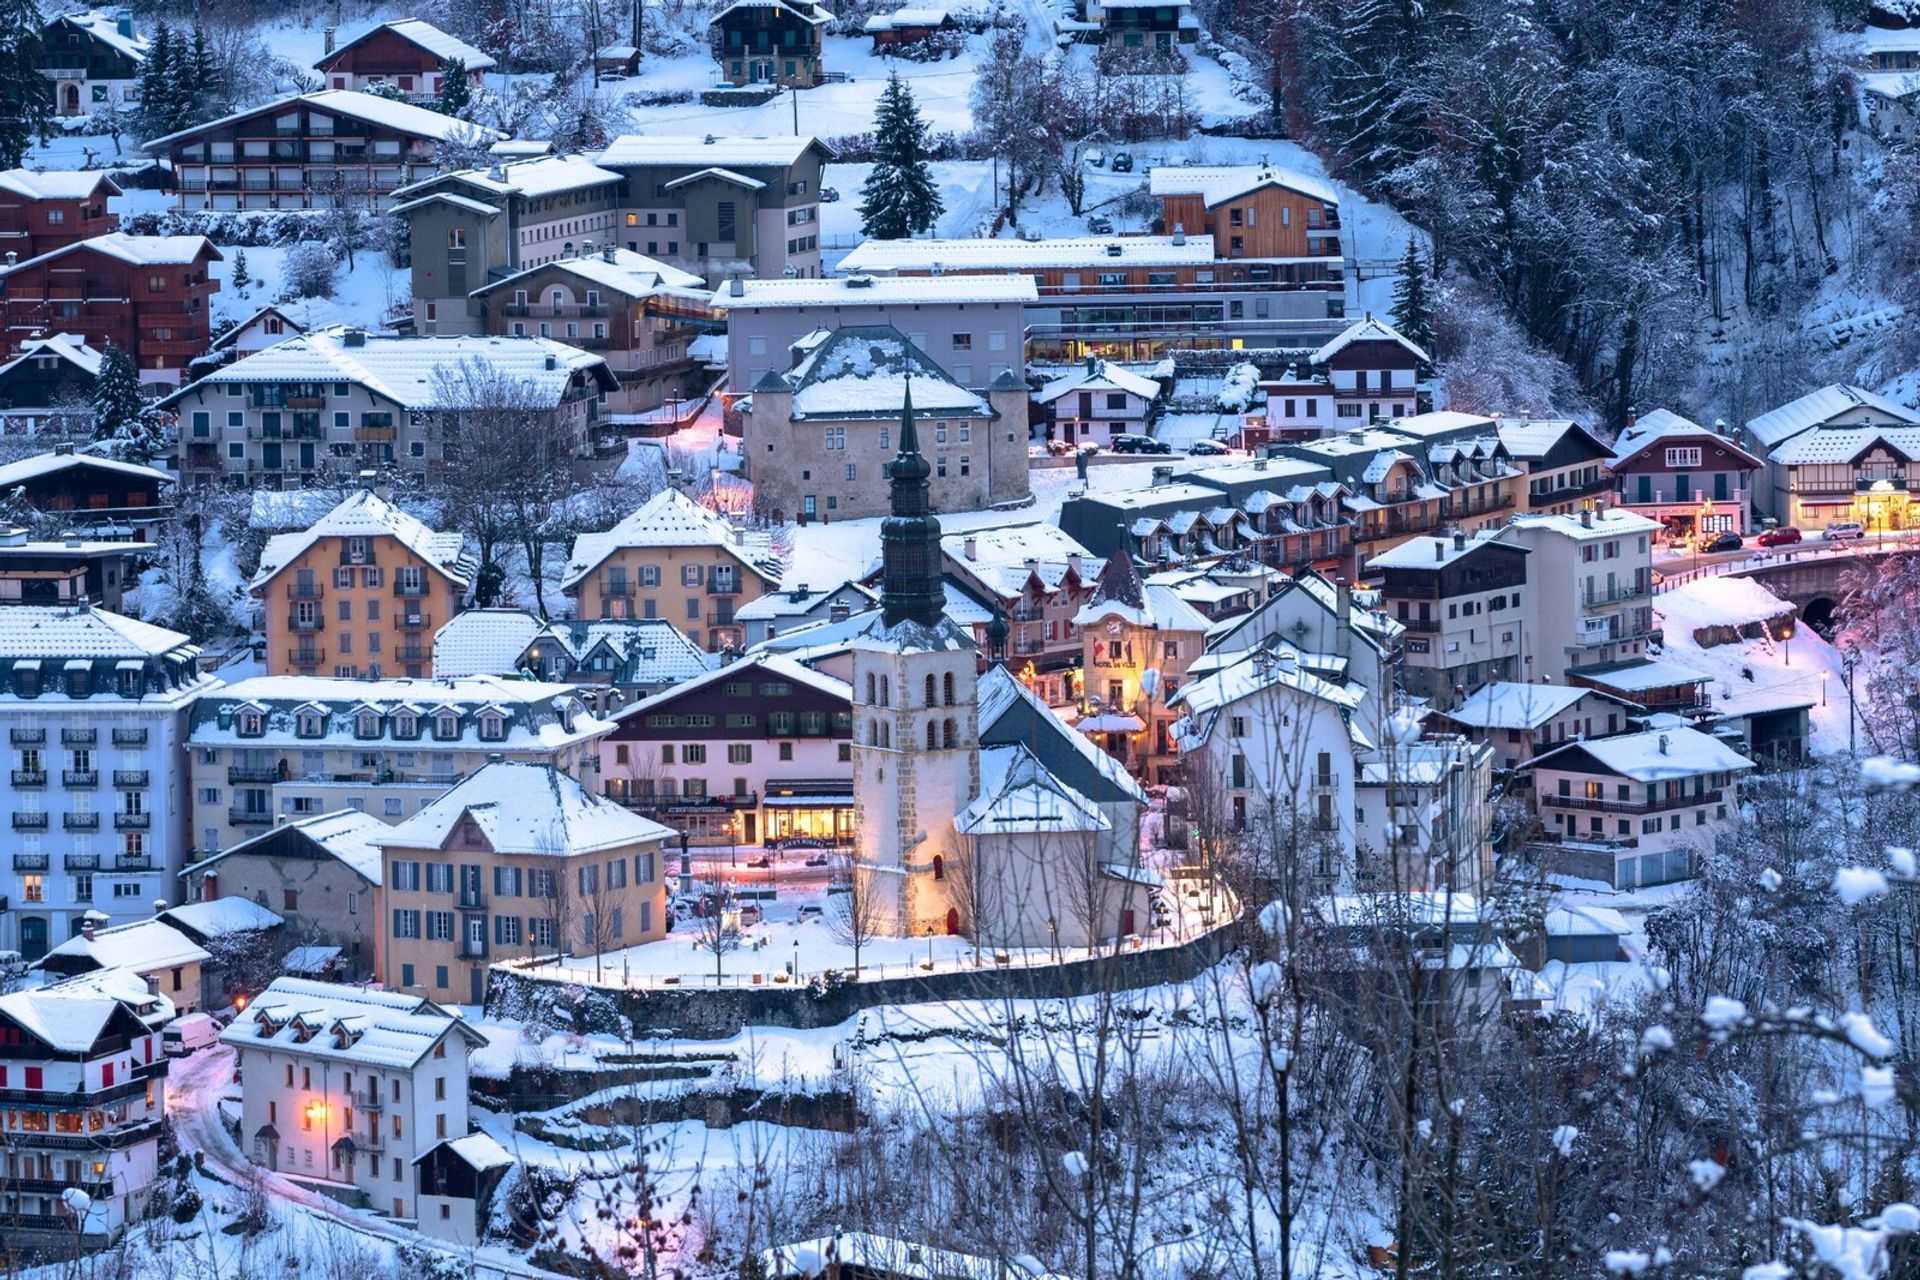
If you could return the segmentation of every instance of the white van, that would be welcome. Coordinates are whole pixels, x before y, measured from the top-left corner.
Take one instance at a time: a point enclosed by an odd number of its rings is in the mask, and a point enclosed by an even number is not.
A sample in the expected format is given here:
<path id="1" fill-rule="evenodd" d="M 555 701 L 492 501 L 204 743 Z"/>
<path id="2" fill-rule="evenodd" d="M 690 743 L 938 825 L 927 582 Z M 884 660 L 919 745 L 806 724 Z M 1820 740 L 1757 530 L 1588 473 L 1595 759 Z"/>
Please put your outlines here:
<path id="1" fill-rule="evenodd" d="M 1825 541 L 1835 541 L 1856 540 L 1864 538 L 1865 529 L 1862 523 L 1854 521 L 1841 521 L 1828 524 L 1823 531 L 1822 536 Z"/>
<path id="2" fill-rule="evenodd" d="M 162 1038 L 163 1051 L 166 1056 L 173 1057 L 187 1055 L 214 1044 L 220 1034 L 221 1026 L 213 1017 L 205 1013 L 194 1013 L 175 1019 L 163 1029 Z"/>

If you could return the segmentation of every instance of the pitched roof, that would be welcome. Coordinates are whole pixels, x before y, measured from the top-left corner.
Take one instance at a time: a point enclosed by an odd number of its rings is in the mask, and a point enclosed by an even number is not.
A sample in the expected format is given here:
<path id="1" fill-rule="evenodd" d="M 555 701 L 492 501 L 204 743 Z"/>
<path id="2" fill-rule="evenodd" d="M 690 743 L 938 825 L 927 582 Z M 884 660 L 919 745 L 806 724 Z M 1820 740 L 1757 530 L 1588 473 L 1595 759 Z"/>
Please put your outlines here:
<path id="1" fill-rule="evenodd" d="M 282 111 L 299 103 L 421 138 L 443 142 L 469 138 L 482 142 L 503 139 L 506 135 L 495 129 L 478 126 L 427 108 L 376 95 L 350 90 L 325 90 L 309 93 L 297 94 L 254 106 L 143 143 L 148 152 L 194 135 L 257 116 Z"/>
<path id="2" fill-rule="evenodd" d="M 777 376 L 792 389 L 791 415 L 793 419 L 864 417 L 898 418 L 904 410 L 910 379 L 914 411 L 921 416 L 958 413 L 987 417 L 994 412 L 981 397 L 961 386 L 935 361 L 892 325 L 859 325 L 832 330 L 819 340 L 791 371 Z"/>
<path id="3" fill-rule="evenodd" d="M 464 818 L 470 817 L 496 853 L 566 856 L 617 849 L 636 843 L 663 841 L 673 837 L 674 831 L 605 797 L 591 794 L 574 778 L 549 765 L 492 760 L 411 817 L 391 828 L 376 840 L 384 848 L 441 848 Z"/>
<path id="4" fill-rule="evenodd" d="M 137 62 L 144 62 L 151 48 L 151 37 L 138 34 L 124 34 L 119 31 L 117 14 L 98 10 L 61 15 L 52 22 L 68 22 L 86 31 L 97 39 Z"/>
<path id="5" fill-rule="evenodd" d="M 995 664 L 979 677 L 976 686 L 977 719 L 982 747 L 1020 745 L 1035 753 L 1050 771 L 1080 793 L 1100 801 L 1125 800 L 1146 804 L 1148 795 L 1117 760 L 1065 722 L 1004 666 Z"/>
<path id="6" fill-rule="evenodd" d="M 808 666 L 790 657 L 769 653 L 749 656 L 727 665 L 715 668 L 627 706 L 614 715 L 615 721 L 625 721 L 640 717 L 687 694 L 717 682 L 751 679 L 750 673 L 757 671 L 765 675 L 810 688 L 837 700 L 851 701 L 852 689 L 849 683 Z"/>
<path id="7" fill-rule="evenodd" d="M 1920 427 L 1896 427 L 1864 425 L 1824 427 L 1798 434 L 1772 450 L 1768 457 L 1771 462 L 1783 464 L 1810 464 L 1851 462 L 1878 445 L 1910 460 L 1920 460 Z"/>
<path id="8" fill-rule="evenodd" d="M 410 411 L 462 408 L 473 393 L 462 375 L 475 365 L 525 388 L 533 402 L 551 407 L 562 402 L 576 374 L 585 374 L 606 390 L 618 386 L 603 357 L 546 338 L 467 335 L 421 337 L 366 333 L 359 345 L 349 345 L 349 336 L 360 332 L 344 325 L 312 331 L 226 364 L 160 401 L 169 406 L 209 385 L 267 382 L 307 383 L 346 382 L 358 385 Z"/>
<path id="9" fill-rule="evenodd" d="M 102 609 L 25 605 L 13 605 L 0 609 L 0 653 L 12 658 L 148 658 L 180 651 L 197 652 L 187 635 Z"/>
<path id="10" fill-rule="evenodd" d="M 1468 555 L 1493 545 L 1524 554 L 1528 549 L 1499 539 L 1499 530 L 1487 529 L 1470 536 L 1425 535 L 1413 537 L 1370 559 L 1365 566 L 1368 570 L 1393 568 L 1398 569 L 1436 570 L 1450 565 Z"/>
<path id="11" fill-rule="evenodd" d="M 1406 338 L 1390 325 L 1371 314 L 1367 313 L 1364 318 L 1349 326 L 1333 339 L 1313 352 L 1309 358 L 1309 364 L 1319 365 L 1327 363 L 1348 346 L 1361 341 L 1381 341 L 1393 343 L 1404 348 L 1419 361 L 1426 362 L 1431 359 L 1426 351 Z"/>
<path id="12" fill-rule="evenodd" d="M 112 232 L 71 243 L 7 267 L 0 265 L 0 277 L 76 253 L 96 252 L 133 266 L 189 265 L 205 254 L 213 260 L 224 260 L 220 251 L 204 236 L 192 235 L 149 236 Z"/>
<path id="13" fill-rule="evenodd" d="M 813 0 L 733 0 L 714 14 L 708 25 L 713 25 L 736 10 L 769 9 L 780 9 L 811 25 L 820 26 L 832 20 L 835 15 Z"/>
<path id="14" fill-rule="evenodd" d="M 787 167 L 796 163 L 811 147 L 827 148 L 812 136 L 768 136 L 764 137 L 650 133 L 618 136 L 596 159 L 601 166 Z"/>
<path id="15" fill-rule="evenodd" d="M 211 955 L 179 929 L 159 918 L 154 918 L 97 930 L 92 938 L 76 935 L 50 950 L 39 964 L 57 971 L 61 968 L 60 960 L 84 959 L 97 968 L 127 968 L 140 973 L 207 961 Z"/>
<path id="16" fill-rule="evenodd" d="M 670 190 L 704 180 L 716 180 L 754 191 L 763 190 L 767 183 L 736 171 L 718 166 L 711 166 L 682 175 L 663 185 Z"/>
<path id="17" fill-rule="evenodd" d="M 485 1132 L 476 1131 L 463 1137 L 442 1141 L 413 1159 L 415 1165 L 430 1158 L 434 1152 L 443 1148 L 477 1171 L 484 1171 L 516 1163 L 516 1157 Z"/>
<path id="18" fill-rule="evenodd" d="M 148 995 L 144 980 L 134 977 L 131 983 L 105 988 L 90 975 L 68 981 L 0 995 L 0 1013 L 54 1051 L 65 1054 L 84 1054 L 91 1051 L 123 1009 L 139 1019 L 141 1003 L 134 994 Z"/>
<path id="19" fill-rule="evenodd" d="M 1722 447 L 1747 459 L 1755 466 L 1762 465 L 1764 461 L 1723 434 L 1666 409 L 1656 409 L 1638 417 L 1619 434 L 1607 464 L 1612 467 L 1618 467 L 1661 440 L 1693 437 L 1709 437 Z"/>
<path id="20" fill-rule="evenodd" d="M 1075 391 L 1104 388 L 1118 389 L 1148 401 L 1156 400 L 1161 390 L 1161 383 L 1106 360 L 1100 359 L 1092 362 L 1092 369 L 1083 364 L 1070 372 L 1045 384 L 1033 398 L 1041 403 L 1048 403 Z"/>
<path id="21" fill-rule="evenodd" d="M 65 362 L 89 377 L 98 375 L 103 353 L 91 347 L 79 336 L 66 333 L 57 333 L 51 336 L 25 339 L 21 344 L 21 354 L 0 366 L 0 375 L 24 363 L 38 358 L 53 357 Z"/>
<path id="22" fill-rule="evenodd" d="M 964 835 L 979 836 L 1049 832 L 1096 832 L 1110 830 L 1112 825 L 1094 803 L 1055 777 L 1025 745 L 983 747 L 978 754 L 982 789 L 977 797 L 951 820 L 955 830 Z"/>
<path id="23" fill-rule="evenodd" d="M 715 307 L 772 309 L 823 306 L 908 306 L 918 304 L 1032 304 L 1038 301 L 1037 285 L 1031 276 L 1013 275 L 875 276 L 858 274 L 812 278 L 742 279 L 728 282 L 711 296 Z"/>
<path id="24" fill-rule="evenodd" d="M 708 295 L 701 277 L 656 259 L 625 249 L 609 247 L 589 254 L 557 258 L 489 282 L 472 291 L 471 296 L 478 297 L 509 287 L 538 272 L 556 269 L 630 298 L 645 298 L 664 291 L 677 291 L 692 301 L 706 302 Z"/>
<path id="25" fill-rule="evenodd" d="M 1170 236 L 1057 237 L 1035 240 L 996 238 L 865 240 L 841 260 L 839 270 L 849 273 L 925 270 L 942 266 L 965 270 L 1035 271 L 1044 269 L 1176 265 L 1206 266 L 1214 262 L 1212 238 L 1198 235 L 1192 237 Z"/>
<path id="26" fill-rule="evenodd" d="M 1483 686 L 1445 714 L 1447 718 L 1461 724 L 1484 729 L 1536 729 L 1575 705 L 1584 697 L 1595 697 L 1630 709 L 1633 705 L 1611 695 L 1589 688 L 1560 684 L 1494 682 Z"/>
<path id="27" fill-rule="evenodd" d="M 749 570 L 771 585 L 778 583 L 778 574 L 771 571 L 767 563 L 749 554 L 743 538 L 725 518 L 671 487 L 658 493 L 608 531 L 577 535 L 560 583 L 563 589 L 579 582 L 615 552 L 628 547 L 709 546 L 727 551 Z"/>
<path id="28" fill-rule="evenodd" d="M 211 349 L 220 350 L 234 343 L 250 327 L 270 314 L 278 316 L 293 329 L 295 335 L 346 323 L 348 318 L 346 311 L 330 300 L 319 297 L 268 302 L 211 344 Z"/>
<path id="29" fill-rule="evenodd" d="M 294 831 L 373 885 L 382 883 L 382 856 L 372 837 L 388 830 L 388 825 L 376 817 L 359 810 L 341 809 L 315 815 L 292 819 L 282 825 L 243 840 L 185 869 L 189 873 L 212 866 L 228 857 L 249 853 L 259 846 L 283 837 L 283 832 Z"/>
<path id="30" fill-rule="evenodd" d="M 1200 195 L 1209 208 L 1268 185 L 1277 185 L 1328 204 L 1339 204 L 1339 194 L 1330 184 L 1297 171 L 1267 164 L 1250 165 L 1198 166 L 1156 165 L 1149 175 L 1149 191 L 1152 196 Z"/>
<path id="31" fill-rule="evenodd" d="M 1883 415 L 1893 423 L 1920 424 L 1920 412 L 1866 389 L 1846 384 L 1831 384 L 1808 393 L 1782 406 L 1749 420 L 1745 425 L 1749 435 L 1764 449 L 1769 451 L 1793 436 L 1827 422 L 1836 417 L 1855 410 L 1864 409 Z"/>
<path id="32" fill-rule="evenodd" d="M 1568 767 L 1575 752 L 1586 754 L 1610 773 L 1642 782 L 1654 782 L 1711 773 L 1742 772 L 1754 767 L 1752 762 L 1714 737 L 1689 727 L 1673 727 L 1569 743 L 1534 757 L 1533 768 Z"/>
<path id="33" fill-rule="evenodd" d="M 614 682 L 648 685 L 675 683 L 705 673 L 716 659 L 698 647 L 668 619 L 589 619 L 544 623 L 526 610 L 506 608 L 463 610 L 436 633 L 434 644 L 434 674 L 442 678 L 485 674 L 508 675 L 519 671 L 530 648 L 550 644 L 578 663 L 601 645 L 626 665 L 614 673 Z"/>
<path id="34" fill-rule="evenodd" d="M 85 199 L 103 184 L 110 188 L 109 196 L 124 194 L 105 172 L 100 170 L 66 171 L 59 170 L 39 171 L 15 168 L 0 171 L 0 189 L 31 199 Z"/>
<path id="35" fill-rule="evenodd" d="M 590 157 L 579 154 L 546 154 L 490 166 L 435 174 L 399 188 L 393 193 L 396 200 L 404 200 L 420 193 L 456 184 L 471 187 L 492 196 L 516 196 L 539 198 L 564 192 L 614 184 L 622 181 L 621 175 L 599 166 Z"/>
<path id="36" fill-rule="evenodd" d="M 464 536 L 459 532 L 438 532 L 369 490 L 357 490 L 304 531 L 273 536 L 267 543 L 249 588 L 257 593 L 322 538 L 392 538 L 463 590 L 468 585 L 472 569 L 471 559 L 463 554 Z"/>
<path id="37" fill-rule="evenodd" d="M 325 69 L 337 62 L 341 55 L 378 33 L 388 31 L 447 62 L 459 59 L 469 72 L 490 69 L 496 65 L 495 60 L 480 49 L 445 32 L 423 20 L 410 18 L 382 23 L 340 44 L 313 65 L 319 69 Z"/>
<path id="38" fill-rule="evenodd" d="M 160 913 L 162 919 L 184 931 L 191 938 L 208 939 L 238 933 L 276 928 L 285 923 L 280 915 L 249 898 L 238 895 L 183 904 Z"/>
<path id="39" fill-rule="evenodd" d="M 411 1068 L 449 1035 L 458 1035 L 470 1045 L 484 1044 L 484 1038 L 453 1013 L 420 996 L 282 976 L 257 995 L 248 1010 L 221 1033 L 220 1042 L 239 1048 L 265 1048 L 280 1052 L 390 1068 Z"/>
<path id="40" fill-rule="evenodd" d="M 1534 530 L 1548 532 L 1577 541 L 1582 541 L 1636 534 L 1653 534 L 1662 527 L 1659 522 L 1624 508 L 1613 507 L 1594 512 L 1590 521 L 1580 515 L 1532 512 L 1515 515 L 1507 528 L 1522 537 Z"/>

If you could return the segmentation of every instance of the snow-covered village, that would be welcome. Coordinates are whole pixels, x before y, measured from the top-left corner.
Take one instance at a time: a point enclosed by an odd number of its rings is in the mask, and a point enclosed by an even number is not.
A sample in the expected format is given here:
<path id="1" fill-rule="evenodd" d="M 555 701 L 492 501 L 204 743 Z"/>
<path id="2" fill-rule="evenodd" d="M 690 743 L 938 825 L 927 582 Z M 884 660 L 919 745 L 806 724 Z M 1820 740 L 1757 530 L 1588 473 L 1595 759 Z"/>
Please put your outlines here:
<path id="1" fill-rule="evenodd" d="M 0 1276 L 25 1280 L 1909 1280 L 1920 1276 L 1920 439 L 1920 0 L 957 0 L 248 0 L 0 1 L 0 965 Z"/>

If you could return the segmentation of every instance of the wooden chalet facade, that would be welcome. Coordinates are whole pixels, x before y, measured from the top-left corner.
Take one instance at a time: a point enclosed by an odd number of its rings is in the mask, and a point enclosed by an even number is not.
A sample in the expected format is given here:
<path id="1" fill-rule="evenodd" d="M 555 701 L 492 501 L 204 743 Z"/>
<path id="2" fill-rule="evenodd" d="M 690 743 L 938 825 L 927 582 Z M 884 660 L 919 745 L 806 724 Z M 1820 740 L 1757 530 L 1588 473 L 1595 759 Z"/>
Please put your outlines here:
<path id="1" fill-rule="evenodd" d="M 496 64 L 494 58 L 422 20 L 410 19 L 384 23 L 326 53 L 314 65 L 331 90 L 364 90 L 377 86 L 391 86 L 414 101 L 429 103 L 438 100 L 453 64 L 457 61 L 474 90 L 483 87 L 485 72 Z"/>
<path id="2" fill-rule="evenodd" d="M 26 507 L 37 512 L 65 518 L 73 528 L 93 531 L 95 536 L 106 536 L 101 527 L 110 526 L 149 538 L 152 527 L 170 514 L 170 507 L 162 503 L 162 490 L 171 477 L 157 469 L 76 452 L 68 445 L 58 445 L 51 453 L 25 458 L 0 467 L 0 492 L 20 491 Z"/>
<path id="3" fill-rule="evenodd" d="M 124 193 L 104 172 L 40 173 L 17 169 L 0 172 L 0 253 L 13 261 L 24 261 L 87 238 L 110 233 L 118 228 L 118 217 L 108 211 L 107 201 Z"/>
<path id="4" fill-rule="evenodd" d="M 724 81 L 735 86 L 772 85 L 795 88 L 810 88 L 822 81 L 821 49 L 825 25 L 834 15 L 813 0 L 735 0 L 719 12 L 709 23 L 709 41 Z"/>
<path id="5" fill-rule="evenodd" d="M 110 110 L 132 110 L 138 105 L 138 81 L 150 45 L 146 37 L 135 34 L 131 10 L 123 9 L 111 14 L 95 11 L 64 14 L 49 21 L 41 30 L 41 74 L 49 81 L 54 115 L 65 118 L 77 117 Z"/>
<path id="6" fill-rule="evenodd" d="M 80 241 L 0 270 L 0 316 L 4 317 L 4 353 L 22 353 L 27 342 L 48 333 L 73 334 L 100 352 L 110 343 L 132 356 L 143 383 L 177 386 L 190 362 L 207 351 L 211 341 L 210 301 L 220 286 L 211 276 L 210 264 L 223 258 L 211 242 L 200 236 L 141 237 L 115 233 Z"/>

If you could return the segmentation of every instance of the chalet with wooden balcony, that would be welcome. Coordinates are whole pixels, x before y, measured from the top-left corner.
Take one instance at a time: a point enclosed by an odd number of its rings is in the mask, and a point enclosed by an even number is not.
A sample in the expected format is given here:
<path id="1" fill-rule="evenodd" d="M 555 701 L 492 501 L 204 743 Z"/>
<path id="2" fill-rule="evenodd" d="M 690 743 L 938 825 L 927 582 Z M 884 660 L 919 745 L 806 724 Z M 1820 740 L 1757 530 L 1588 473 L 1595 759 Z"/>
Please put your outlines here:
<path id="1" fill-rule="evenodd" d="M 107 234 L 118 229 L 118 217 L 108 210 L 108 200 L 124 193 L 103 171 L 36 171 L 13 169 L 0 172 L 0 253 L 13 262 L 25 261 L 81 240 Z"/>
<path id="2" fill-rule="evenodd" d="M 136 236 L 115 232 L 78 241 L 0 270 L 0 313 L 4 318 L 4 352 L 19 355 L 29 342 L 50 333 L 73 334 L 98 351 L 111 342 L 133 357 L 143 383 L 169 387 L 179 383 L 189 362 L 206 352 L 210 342 L 210 300 L 220 287 L 209 267 L 223 255 L 202 236 Z"/>
<path id="3" fill-rule="evenodd" d="M 601 355 L 540 338 L 448 337 L 428 338 L 373 334 L 343 326 L 310 332 L 217 368 L 160 402 L 179 415 L 180 472 L 184 482 L 278 489 L 348 481 L 365 469 L 390 469 L 410 483 L 424 483 L 445 465 L 449 440 L 486 388 L 469 377 L 477 365 L 531 390 L 538 404 L 530 406 L 560 445 L 580 457 L 589 454 L 601 397 L 617 390 L 617 381 Z"/>
<path id="4" fill-rule="evenodd" d="M 1308 440 L 1334 432 L 1419 414 L 1430 408 L 1431 394 L 1423 379 L 1431 357 L 1387 324 L 1369 313 L 1309 356 L 1304 366 L 1290 366 L 1283 377 L 1260 383 L 1266 397 L 1264 421 L 1243 428 L 1243 446 L 1253 450 L 1266 443 Z"/>
<path id="5" fill-rule="evenodd" d="M 1748 534 L 1753 524 L 1754 482 L 1767 463 L 1734 440 L 1722 423 L 1715 428 L 1704 427 L 1667 410 L 1657 410 L 1631 422 L 1621 434 L 1607 463 L 1618 505 L 1660 523 L 1664 538 L 1677 539 L 1728 532 Z M 1832 494 L 1808 492 L 1819 504 L 1831 497 L 1835 512 L 1794 511 L 1795 516 L 1812 518 L 1812 528 L 1820 528 L 1830 519 L 1852 519 L 1853 477 L 1849 475 L 1843 491 Z"/>
<path id="6" fill-rule="evenodd" d="M 861 31 L 872 39 L 874 53 L 883 54 L 905 50 L 911 56 L 927 56 L 939 48 L 957 48 L 964 34 L 950 11 L 937 7 L 910 7 L 871 15 L 864 22 Z"/>
<path id="7" fill-rule="evenodd" d="M 321 209 L 339 206 L 387 208 L 395 191 L 437 172 L 439 145 L 458 140 L 492 142 L 505 135 L 419 106 L 351 90 L 331 89 L 277 100 L 149 141 L 146 150 L 171 162 L 180 209 Z"/>
<path id="8" fill-rule="evenodd" d="M 1292 170 L 1266 165 L 1233 166 L 1156 166 L 1149 176 L 1149 193 L 1160 203 L 1159 221 L 1164 229 L 1212 239 L 1216 260 L 1254 262 L 1273 267 L 1272 283 L 1285 286 L 1341 289 L 1342 233 L 1338 193 L 1328 184 Z"/>
<path id="9" fill-rule="evenodd" d="M 1084 0 L 1085 18 L 1081 23 L 1063 24 L 1092 30 L 1077 30 L 1073 33 L 1089 41 L 1102 43 L 1109 52 L 1146 51 L 1166 55 L 1176 52 L 1181 46 L 1195 43 L 1199 35 L 1199 23 L 1189 0 Z"/>
<path id="10" fill-rule="evenodd" d="M 21 604 L 70 607 L 82 603 L 117 611 L 121 609 L 124 590 L 136 584 L 138 572 L 155 549 L 152 543 L 114 540 L 86 540 L 78 537 L 38 541 L 30 540 L 24 527 L 0 525 L 0 606 Z"/>
<path id="11" fill-rule="evenodd" d="M 432 674 L 432 636 L 464 606 L 475 568 L 459 533 L 438 533 L 369 490 L 355 492 L 307 530 L 269 539 L 249 589 L 261 604 L 268 673 L 378 678 L 387 673 L 417 678 Z M 331 648 L 332 660 L 323 671 L 321 655 Z"/>
<path id="12" fill-rule="evenodd" d="M 1513 462 L 1526 476 L 1525 509 L 1569 515 L 1615 488 L 1608 464 L 1612 451 L 1587 429 L 1568 419 L 1500 419 L 1497 431 Z"/>
<path id="13" fill-rule="evenodd" d="M 483 88 L 485 73 L 495 67 L 495 60 L 483 51 L 418 18 L 385 22 L 327 51 L 314 65 L 329 89 L 359 91 L 387 85 L 418 104 L 430 104 L 440 99 L 446 76 L 457 66 L 475 90 Z M 334 42 L 329 30 L 328 43 Z"/>
<path id="14" fill-rule="evenodd" d="M 760 85 L 807 88 L 822 82 L 821 49 L 825 28 L 835 15 L 814 0 L 734 0 L 711 19 L 708 29 L 710 46 L 724 81 L 737 87 Z"/>
<path id="15" fill-rule="evenodd" d="M 1366 574 L 1380 578 L 1382 607 L 1406 630 L 1402 684 L 1410 692 L 1427 699 L 1436 710 L 1447 710 L 1485 683 L 1522 679 L 1523 628 L 1531 623 L 1527 548 L 1502 541 L 1491 531 L 1470 537 L 1463 533 L 1418 536 L 1406 540 L 1365 562 Z"/>
<path id="16" fill-rule="evenodd" d="M 165 499 L 165 489 L 173 479 L 166 471 L 74 450 L 71 445 L 58 445 L 52 451 L 0 465 L 0 493 L 20 492 L 28 509 L 59 519 L 64 532 L 98 540 L 155 540 L 157 527 L 171 516 L 172 506 Z"/>
<path id="17" fill-rule="evenodd" d="M 690 356 L 690 343 L 701 334 L 723 332 L 725 323 L 699 277 L 661 261 L 608 245 L 590 253 L 568 254 L 480 287 L 470 297 L 484 333 L 549 338 L 604 355 L 620 382 L 619 390 L 608 402 L 611 416 L 640 418 L 672 401 L 696 399 L 707 389 L 704 364 Z M 658 435 L 671 430 L 671 417 L 656 415 Z"/>
<path id="18" fill-rule="evenodd" d="M 136 33 L 131 10 L 121 9 L 114 12 L 89 11 L 63 15 L 50 20 L 41 30 L 41 73 L 50 82 L 54 114 L 64 118 L 138 109 L 139 78 L 151 46 L 148 37 Z"/>

